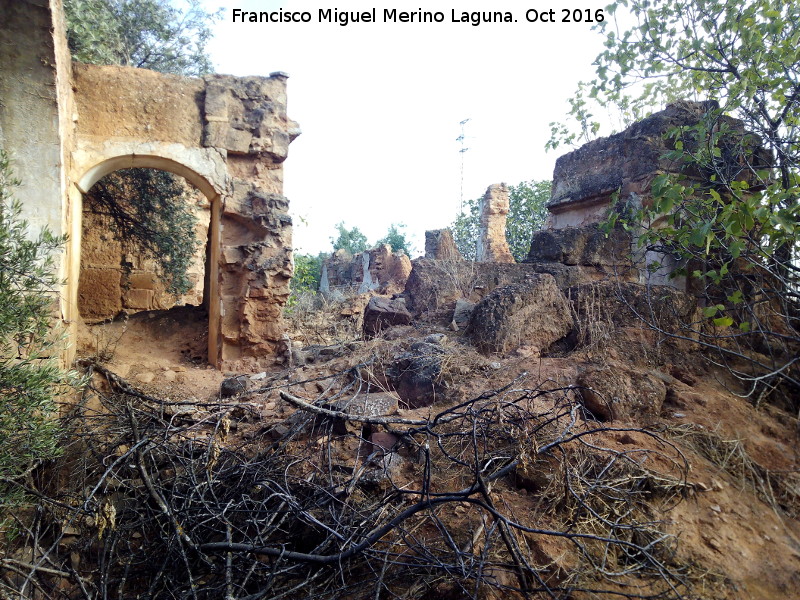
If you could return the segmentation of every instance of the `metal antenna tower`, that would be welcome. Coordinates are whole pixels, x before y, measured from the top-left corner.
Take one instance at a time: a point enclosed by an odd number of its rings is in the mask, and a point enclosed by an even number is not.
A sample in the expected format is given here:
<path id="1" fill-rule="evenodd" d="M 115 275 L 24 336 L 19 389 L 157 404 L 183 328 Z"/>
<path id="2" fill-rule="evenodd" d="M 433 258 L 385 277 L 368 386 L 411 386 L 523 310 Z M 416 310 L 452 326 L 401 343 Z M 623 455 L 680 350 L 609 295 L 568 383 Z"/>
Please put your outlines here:
<path id="1" fill-rule="evenodd" d="M 460 184 L 460 207 L 459 214 L 463 213 L 463 193 L 464 171 L 464 154 L 470 149 L 464 145 L 466 139 L 465 132 L 465 124 L 471 120 L 470 117 L 460 121 L 461 129 L 461 135 L 456 140 L 462 145 L 459 151 L 461 155 Z"/>

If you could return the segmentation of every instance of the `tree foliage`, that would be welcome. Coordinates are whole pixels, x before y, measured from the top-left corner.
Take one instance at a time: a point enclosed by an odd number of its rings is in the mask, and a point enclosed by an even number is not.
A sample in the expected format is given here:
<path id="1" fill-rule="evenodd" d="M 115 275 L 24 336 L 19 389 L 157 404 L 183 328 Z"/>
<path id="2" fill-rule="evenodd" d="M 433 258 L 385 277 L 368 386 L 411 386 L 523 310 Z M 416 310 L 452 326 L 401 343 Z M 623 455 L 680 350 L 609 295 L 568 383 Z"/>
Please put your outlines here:
<path id="1" fill-rule="evenodd" d="M 405 231 L 406 225 L 401 223 L 399 224 L 391 224 L 387 233 L 385 236 L 377 241 L 377 245 L 386 244 L 391 246 L 393 252 L 397 252 L 401 251 L 410 257 L 412 251 L 411 244 L 406 235 Z"/>
<path id="2" fill-rule="evenodd" d="M 167 291 L 176 295 L 184 294 L 193 286 L 187 274 L 197 250 L 204 243 L 195 236 L 196 217 L 191 208 L 185 183 L 170 173 L 153 169 L 129 169 L 117 171 L 103 178 L 92 188 L 87 196 L 87 204 L 96 213 L 110 218 L 115 236 L 126 244 L 134 247 L 159 264 L 161 277 L 167 284 Z"/>
<path id="3" fill-rule="evenodd" d="M 367 250 L 369 246 L 367 238 L 356 226 L 348 230 L 343 221 L 336 225 L 337 238 L 330 238 L 334 251 L 340 250 L 344 250 L 354 255 Z"/>
<path id="4" fill-rule="evenodd" d="M 319 288 L 322 268 L 322 264 L 328 255 L 324 253 L 314 254 L 294 253 L 294 271 L 291 283 L 292 294 L 303 291 L 316 292 Z"/>
<path id="5" fill-rule="evenodd" d="M 213 68 L 205 48 L 212 35 L 211 24 L 221 13 L 207 13 L 198 0 L 188 0 L 181 9 L 169 0 L 65 0 L 69 47 L 74 58 L 78 61 L 93 64 L 113 64 L 143 68 L 179 75 L 197 76 L 212 72 Z"/>
<path id="6" fill-rule="evenodd" d="M 61 247 L 66 238 L 53 235 L 45 228 L 35 237 L 31 237 L 27 223 L 20 218 L 21 206 L 13 197 L 12 190 L 18 183 L 12 175 L 7 155 L 0 150 L 0 508 L 16 498 L 14 482 L 39 462 L 57 455 L 58 426 L 53 417 L 57 411 L 56 398 L 70 384 L 75 382 L 73 374 L 62 371 L 57 363 L 58 337 L 51 330 L 59 282 L 55 272 L 53 256 Z"/>
<path id="7" fill-rule="evenodd" d="M 705 305 L 705 321 L 688 325 L 700 341 L 716 351 L 749 386 L 750 393 L 781 382 L 800 387 L 798 348 L 800 342 L 798 256 L 800 173 L 800 5 L 797 1 L 753 0 L 737 3 L 718 0 L 618 0 L 609 7 L 610 15 L 629 14 L 635 23 L 626 28 L 623 18 L 598 25 L 606 35 L 605 49 L 596 59 L 596 79 L 580 86 L 572 107 L 573 124 L 554 126 L 550 147 L 577 140 L 581 132 L 598 129 L 589 106 L 614 107 L 636 119 L 654 105 L 684 97 L 710 98 L 706 113 L 697 125 L 668 131 L 669 158 L 684 165 L 681 175 L 661 175 L 652 184 L 653 203 L 634 212 L 627 225 L 638 229 L 640 245 L 678 263 L 677 275 L 687 275 Z M 728 115 L 743 120 L 743 130 Z"/>
<path id="8" fill-rule="evenodd" d="M 531 181 L 509 186 L 509 211 L 506 228 L 506 238 L 512 254 L 517 261 L 523 261 L 529 253 L 532 234 L 543 227 L 547 217 L 546 205 L 550 198 L 551 181 Z M 461 212 L 450 227 L 457 246 L 462 255 L 469 260 L 475 260 L 480 223 L 480 199 L 474 199 L 466 202 L 466 211 Z"/>

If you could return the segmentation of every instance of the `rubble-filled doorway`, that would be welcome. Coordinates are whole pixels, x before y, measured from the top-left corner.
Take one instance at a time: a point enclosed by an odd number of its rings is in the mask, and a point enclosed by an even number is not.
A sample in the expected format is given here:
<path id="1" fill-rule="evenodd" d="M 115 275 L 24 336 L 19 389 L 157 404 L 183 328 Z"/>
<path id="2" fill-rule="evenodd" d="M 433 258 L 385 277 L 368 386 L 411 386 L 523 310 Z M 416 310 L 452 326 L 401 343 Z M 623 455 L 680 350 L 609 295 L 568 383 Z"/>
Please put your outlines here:
<path id="1" fill-rule="evenodd" d="M 216 365 L 218 357 L 219 302 L 215 300 L 217 287 L 219 242 L 218 196 L 202 178 L 175 174 L 176 169 L 165 170 L 138 165 L 134 168 L 95 170 L 92 178 L 81 182 L 92 185 L 87 191 L 83 187 L 79 249 L 79 273 L 77 295 L 77 307 L 84 333 L 102 323 L 149 318 L 151 339 L 135 338 L 143 353 L 163 332 L 167 338 L 164 323 L 189 327 L 183 336 L 172 328 L 169 335 L 186 338 L 186 359 Z M 83 336 L 83 342 L 92 339 L 92 335 Z"/>

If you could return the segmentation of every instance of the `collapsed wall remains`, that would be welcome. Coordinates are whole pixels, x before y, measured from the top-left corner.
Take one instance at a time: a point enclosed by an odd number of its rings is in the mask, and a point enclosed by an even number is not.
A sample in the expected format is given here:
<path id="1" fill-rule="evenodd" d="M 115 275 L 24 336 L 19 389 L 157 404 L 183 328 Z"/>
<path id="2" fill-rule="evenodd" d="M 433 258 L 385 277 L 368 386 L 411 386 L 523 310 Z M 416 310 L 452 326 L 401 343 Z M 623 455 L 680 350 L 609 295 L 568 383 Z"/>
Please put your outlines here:
<path id="1" fill-rule="evenodd" d="M 61 317 L 73 339 L 80 319 L 78 284 L 80 276 L 83 195 L 104 175 L 123 168 L 157 168 L 180 175 L 204 194 L 210 206 L 205 294 L 209 318 L 209 362 L 232 369 L 270 362 L 283 334 L 281 315 L 292 273 L 291 228 L 287 199 L 283 197 L 283 166 L 290 143 L 300 132 L 286 112 L 286 75 L 278 72 L 268 77 L 235 77 L 217 74 L 201 78 L 180 77 L 125 67 L 84 65 L 70 62 L 61 1 L 0 0 L 0 142 L 15 158 L 16 173 L 25 183 L 18 196 L 34 230 L 46 225 L 56 234 L 68 233 L 70 242 L 57 263 L 65 284 L 60 301 Z M 74 343 L 65 352 L 65 361 L 70 362 L 74 353 Z"/>

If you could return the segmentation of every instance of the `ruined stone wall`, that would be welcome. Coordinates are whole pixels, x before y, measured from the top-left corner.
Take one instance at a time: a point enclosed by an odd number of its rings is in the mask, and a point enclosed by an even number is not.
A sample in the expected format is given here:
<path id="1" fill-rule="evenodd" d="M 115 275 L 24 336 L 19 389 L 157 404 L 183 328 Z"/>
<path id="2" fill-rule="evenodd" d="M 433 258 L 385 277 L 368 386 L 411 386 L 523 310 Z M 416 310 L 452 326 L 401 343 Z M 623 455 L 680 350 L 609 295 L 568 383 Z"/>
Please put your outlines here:
<path id="1" fill-rule="evenodd" d="M 670 148 L 663 135 L 673 127 L 694 125 L 713 105 L 706 102 L 679 101 L 614 135 L 592 141 L 558 159 L 554 170 L 552 192 L 548 208 L 551 214 L 548 225 L 550 229 L 588 225 L 603 220 L 614 193 L 619 192 L 620 198 L 627 199 L 633 195 L 646 202 L 653 179 L 659 174 L 679 171 L 681 165 L 664 157 Z"/>
<path id="2" fill-rule="evenodd" d="M 239 78 L 220 74 L 201 78 L 185 78 L 125 67 L 76 65 L 75 87 L 78 106 L 78 162 L 92 177 L 77 174 L 84 188 L 112 169 L 139 166 L 161 168 L 182 175 L 204 192 L 211 205 L 209 254 L 211 258 L 206 291 L 210 316 L 209 356 L 213 362 L 231 368 L 247 368 L 269 363 L 283 335 L 282 308 L 288 297 L 292 268 L 291 219 L 288 214 L 288 200 L 282 196 L 283 178 L 282 163 L 287 156 L 289 143 L 300 132 L 286 114 L 286 76 L 280 72 L 268 77 Z M 145 288 L 127 302 L 142 305 L 149 294 Z M 108 94 L 109 89 L 120 90 L 119 94 Z"/>
<path id="3" fill-rule="evenodd" d="M 337 251 L 323 263 L 320 291 L 324 293 L 345 289 L 362 293 L 373 291 L 383 294 L 397 293 L 403 290 L 411 270 L 411 260 L 402 252 L 392 252 L 390 244 L 383 244 L 354 256 L 343 250 Z"/>
<path id="4" fill-rule="evenodd" d="M 286 74 L 242 78 L 220 75 L 189 79 L 132 68 L 70 64 L 61 0 L 0 0 L 0 145 L 14 155 L 16 173 L 25 183 L 17 194 L 35 233 L 45 224 L 55 233 L 69 233 L 70 240 L 58 263 L 66 282 L 61 304 L 63 319 L 74 336 L 78 323 L 83 194 L 103 176 L 118 169 L 139 167 L 160 168 L 184 177 L 204 194 L 210 204 L 209 266 L 206 285 L 209 314 L 209 358 L 215 364 L 243 368 L 269 362 L 282 336 L 281 309 L 288 295 L 291 272 L 291 224 L 284 196 L 282 163 L 299 128 L 286 114 Z M 70 362 L 72 350 L 66 351 L 65 360 Z"/>
<path id="5" fill-rule="evenodd" d="M 639 249 L 636 231 L 615 231 L 609 236 L 598 230 L 598 224 L 606 218 L 615 197 L 635 208 L 648 205 L 651 200 L 650 189 L 654 178 L 663 173 L 679 173 L 684 179 L 693 180 L 701 177 L 702 173 L 683 170 L 681 164 L 666 157 L 674 142 L 665 139 L 665 134 L 673 128 L 696 125 L 705 113 L 717 105 L 712 102 L 696 102 L 680 101 L 612 136 L 595 140 L 559 158 L 555 166 L 551 199 L 548 205 L 550 216 L 545 230 L 534 233 L 527 263 L 560 263 L 575 268 L 604 270 L 609 278 L 638 281 L 654 285 L 668 285 L 685 289 L 685 279 L 669 277 L 676 266 L 673 257 Z M 729 129 L 743 133 L 742 122 L 723 116 Z"/>
<path id="6" fill-rule="evenodd" d="M 66 157 L 65 146 L 71 143 L 71 97 L 69 57 L 64 37 L 52 34 L 63 22 L 60 11 L 60 1 L 51 3 L 59 10 L 51 10 L 50 3 L 40 0 L 0 0 L 0 146 L 12 155 L 14 174 L 23 183 L 14 193 L 23 205 L 23 217 L 30 223 L 32 236 L 45 225 L 55 234 L 66 233 Z"/>

